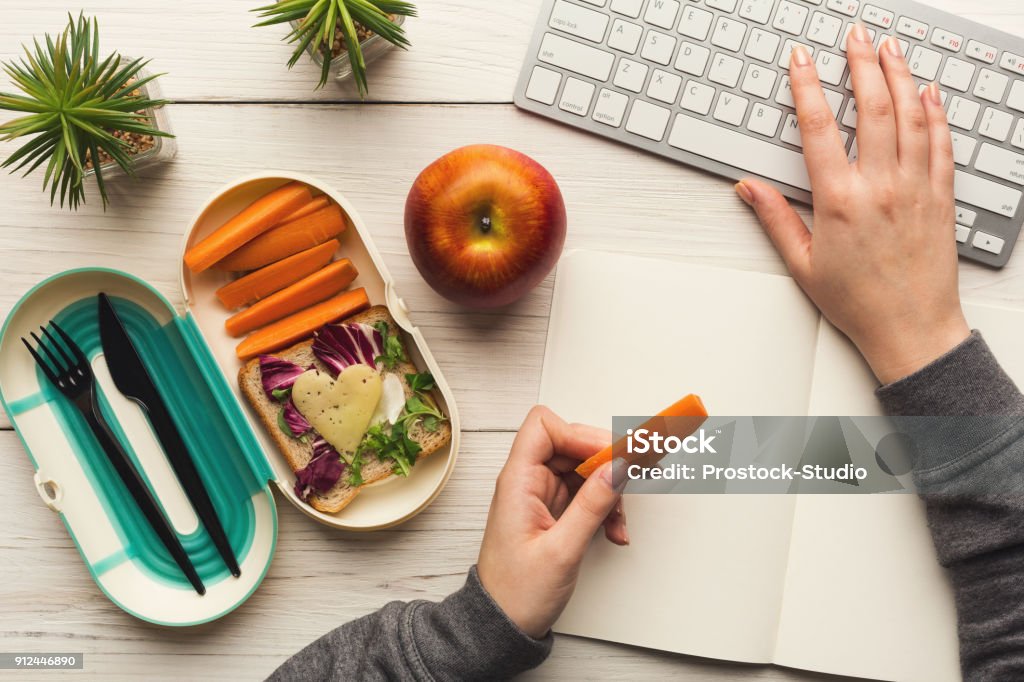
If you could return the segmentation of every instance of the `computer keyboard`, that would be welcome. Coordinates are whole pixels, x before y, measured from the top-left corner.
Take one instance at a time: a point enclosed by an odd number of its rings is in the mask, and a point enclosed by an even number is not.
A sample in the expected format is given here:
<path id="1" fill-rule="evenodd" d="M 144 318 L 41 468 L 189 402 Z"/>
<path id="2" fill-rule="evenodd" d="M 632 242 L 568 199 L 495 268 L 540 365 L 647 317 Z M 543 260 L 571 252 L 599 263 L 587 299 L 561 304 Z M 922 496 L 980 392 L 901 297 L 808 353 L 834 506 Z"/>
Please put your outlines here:
<path id="1" fill-rule="evenodd" d="M 855 22 L 864 22 L 877 44 L 895 34 L 921 87 L 937 80 L 952 129 L 956 166 L 956 239 L 961 256 L 998 268 L 1007 264 L 1024 220 L 1024 39 L 906 0 L 872 3 L 855 0 L 545 0 L 514 97 L 518 107 L 734 179 L 754 174 L 774 183 L 785 195 L 809 204 L 811 196 L 788 74 L 790 54 L 798 42 L 811 52 L 851 160 L 856 158 L 857 113 L 845 54 L 847 37 Z"/>

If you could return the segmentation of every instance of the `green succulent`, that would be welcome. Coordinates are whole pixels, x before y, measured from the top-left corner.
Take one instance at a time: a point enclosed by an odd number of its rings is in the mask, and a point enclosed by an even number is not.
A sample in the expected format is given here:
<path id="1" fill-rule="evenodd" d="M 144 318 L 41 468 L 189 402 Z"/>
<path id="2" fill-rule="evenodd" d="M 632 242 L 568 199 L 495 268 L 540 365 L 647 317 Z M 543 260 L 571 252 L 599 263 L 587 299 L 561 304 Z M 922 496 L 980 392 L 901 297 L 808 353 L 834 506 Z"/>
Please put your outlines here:
<path id="1" fill-rule="evenodd" d="M 25 55 L 21 60 L 4 63 L 3 68 L 21 94 L 0 93 L 0 109 L 27 114 L 0 125 L 0 141 L 10 141 L 26 136 L 34 136 L 10 156 L 0 167 L 13 167 L 12 173 L 27 167 L 26 176 L 45 163 L 44 189 L 49 186 L 52 205 L 59 191 L 61 204 L 76 210 L 85 199 L 84 178 L 87 155 L 91 160 L 105 209 L 108 201 L 100 160 L 101 149 L 130 175 L 133 169 L 129 143 L 114 136 L 115 131 L 167 138 L 171 135 L 155 128 L 147 116 L 139 112 L 166 104 L 166 100 L 153 100 L 141 94 L 143 86 L 159 76 L 139 76 L 147 62 L 140 59 L 125 63 L 116 52 L 100 61 L 98 23 L 81 15 L 76 20 L 69 15 L 67 28 L 54 40 L 48 33 L 43 44 L 35 38 L 33 49 L 23 45 Z"/>
<path id="2" fill-rule="evenodd" d="M 340 24 L 356 84 L 362 98 L 368 92 L 366 66 L 357 32 L 357 23 L 393 45 L 406 49 L 410 44 L 402 28 L 391 20 L 391 15 L 416 16 L 414 4 L 398 0 L 283 0 L 254 10 L 264 20 L 255 26 L 266 26 L 296 21 L 296 26 L 285 39 L 290 43 L 295 43 L 296 47 L 288 65 L 290 69 L 302 56 L 304 51 L 312 45 L 322 56 L 322 70 L 317 89 L 322 88 L 329 78 L 336 27 Z"/>

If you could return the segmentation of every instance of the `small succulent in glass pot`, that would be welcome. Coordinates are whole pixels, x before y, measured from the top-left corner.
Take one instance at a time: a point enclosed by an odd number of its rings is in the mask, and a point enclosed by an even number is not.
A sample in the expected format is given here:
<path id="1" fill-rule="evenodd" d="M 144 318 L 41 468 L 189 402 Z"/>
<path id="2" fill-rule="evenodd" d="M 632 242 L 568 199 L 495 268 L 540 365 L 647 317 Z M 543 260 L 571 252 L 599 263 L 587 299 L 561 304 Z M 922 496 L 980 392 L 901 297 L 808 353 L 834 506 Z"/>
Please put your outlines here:
<path id="1" fill-rule="evenodd" d="M 284 38 L 296 47 L 287 65 L 292 68 L 306 51 L 321 68 L 321 74 L 317 89 L 321 88 L 327 83 L 333 67 L 336 79 L 354 78 L 361 97 L 368 93 L 366 65 L 394 45 L 406 50 L 410 45 L 403 28 L 405 17 L 416 16 L 415 5 L 401 0 L 281 0 L 255 10 L 263 20 L 255 26 L 290 23 L 293 30 Z"/>
<path id="2" fill-rule="evenodd" d="M 118 173 L 133 174 L 138 169 L 172 157 L 176 149 L 163 108 L 168 102 L 159 98 L 155 80 L 160 76 L 145 73 L 146 60 L 123 58 L 116 53 L 100 58 L 98 22 L 80 15 L 77 21 L 69 15 L 67 28 L 54 39 L 48 33 L 42 43 L 36 38 L 20 60 L 3 63 L 3 69 L 21 93 L 0 93 L 0 109 L 26 114 L 0 125 L 0 141 L 11 141 L 28 136 L 33 136 L 0 165 L 14 172 L 25 169 L 25 176 L 44 166 L 44 186 L 50 189 L 51 205 L 60 193 L 60 205 L 76 209 L 85 201 L 85 177 L 94 176 L 105 209 L 108 204 L 105 177 Z"/>

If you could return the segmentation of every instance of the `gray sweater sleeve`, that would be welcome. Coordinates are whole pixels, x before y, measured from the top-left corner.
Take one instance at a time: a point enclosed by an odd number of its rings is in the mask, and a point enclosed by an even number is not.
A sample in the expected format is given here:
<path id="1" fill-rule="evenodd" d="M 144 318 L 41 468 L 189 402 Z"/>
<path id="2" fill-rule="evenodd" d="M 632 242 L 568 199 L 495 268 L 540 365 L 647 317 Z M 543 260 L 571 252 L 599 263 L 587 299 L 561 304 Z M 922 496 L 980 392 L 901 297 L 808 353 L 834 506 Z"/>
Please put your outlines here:
<path id="1" fill-rule="evenodd" d="M 926 505 L 929 524 L 940 562 L 949 570 L 955 593 L 958 616 L 961 664 L 965 680 L 1024 680 L 1024 397 L 999 365 L 980 334 L 975 331 L 966 341 L 919 372 L 877 390 L 883 406 L 915 441 L 914 477 Z M 915 416 L 966 416 L 972 418 L 938 420 L 900 419 Z"/>
<path id="2" fill-rule="evenodd" d="M 534 640 L 517 628 L 483 588 L 473 566 L 463 587 L 439 603 L 423 601 L 392 602 L 375 612 L 337 628 L 318 639 L 290 658 L 269 677 L 274 682 L 309 682 L 319 680 L 411 680 L 446 681 L 506 679 L 538 665 L 546 659 L 553 645 L 551 632 L 542 640 Z"/>

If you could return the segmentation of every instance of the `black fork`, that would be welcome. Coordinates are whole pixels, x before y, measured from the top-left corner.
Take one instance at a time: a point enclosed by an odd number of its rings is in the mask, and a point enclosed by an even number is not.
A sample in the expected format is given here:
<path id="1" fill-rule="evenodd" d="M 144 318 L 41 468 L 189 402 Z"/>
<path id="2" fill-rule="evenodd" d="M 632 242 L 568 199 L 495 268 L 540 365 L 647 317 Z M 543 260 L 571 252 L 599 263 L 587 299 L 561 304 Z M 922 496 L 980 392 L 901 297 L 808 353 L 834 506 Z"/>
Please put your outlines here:
<path id="1" fill-rule="evenodd" d="M 77 344 L 54 322 L 50 321 L 49 325 L 63 341 L 63 345 L 46 327 L 40 327 L 43 339 L 34 332 L 30 333 L 42 354 L 33 348 L 25 338 L 21 339 L 47 378 L 82 414 L 111 463 L 148 522 L 199 595 L 205 594 L 205 587 L 173 529 L 157 503 L 146 483 L 101 413 L 94 376 L 88 360 Z"/>

